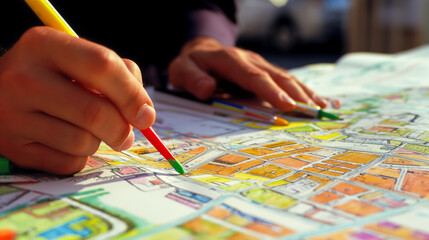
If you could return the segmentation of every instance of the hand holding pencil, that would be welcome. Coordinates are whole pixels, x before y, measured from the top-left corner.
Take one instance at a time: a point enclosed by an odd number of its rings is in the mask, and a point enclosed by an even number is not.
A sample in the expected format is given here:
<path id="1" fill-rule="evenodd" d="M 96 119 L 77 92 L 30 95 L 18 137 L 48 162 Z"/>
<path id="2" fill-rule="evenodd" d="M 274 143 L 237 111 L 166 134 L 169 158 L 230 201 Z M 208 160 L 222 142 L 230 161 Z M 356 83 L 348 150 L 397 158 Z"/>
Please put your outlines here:
<path id="1" fill-rule="evenodd" d="M 101 141 L 119 151 L 130 147 L 134 140 L 132 126 L 145 130 L 154 123 L 155 115 L 152 102 L 142 85 L 140 72 L 136 64 L 128 60 L 124 60 L 111 50 L 92 42 L 46 27 L 37 27 L 28 30 L 20 39 L 0 60 L 0 105 L 0 154 L 20 167 L 34 169 L 61 175 L 71 174 L 80 170 L 85 166 L 87 160 L 98 148 Z M 48 1 L 36 0 L 27 0 L 28 3 L 44 4 Z M 40 17 L 44 13 L 37 12 Z"/>

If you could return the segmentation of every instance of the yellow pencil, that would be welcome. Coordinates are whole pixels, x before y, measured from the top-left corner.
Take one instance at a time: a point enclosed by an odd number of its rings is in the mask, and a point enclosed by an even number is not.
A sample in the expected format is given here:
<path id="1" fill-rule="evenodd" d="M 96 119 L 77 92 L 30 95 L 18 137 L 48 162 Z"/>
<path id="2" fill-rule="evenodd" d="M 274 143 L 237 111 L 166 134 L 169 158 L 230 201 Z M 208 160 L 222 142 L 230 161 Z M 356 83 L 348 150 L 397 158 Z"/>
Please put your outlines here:
<path id="1" fill-rule="evenodd" d="M 45 25 L 66 33 L 77 38 L 78 36 L 69 25 L 61 16 L 56 10 L 51 3 L 47 0 L 24 0 L 34 12 Z M 172 167 L 180 174 L 184 174 L 184 170 L 180 163 L 174 157 L 158 136 L 151 127 L 142 131 L 145 136 L 155 147 L 164 157 L 164 153 L 168 153 L 169 158 L 166 158 Z"/>
<path id="2" fill-rule="evenodd" d="M 79 37 L 78 36 L 74 31 L 62 17 L 56 10 L 49 1 L 45 0 L 25 0 L 25 1 L 34 12 L 45 25 L 66 33 L 75 37 Z"/>

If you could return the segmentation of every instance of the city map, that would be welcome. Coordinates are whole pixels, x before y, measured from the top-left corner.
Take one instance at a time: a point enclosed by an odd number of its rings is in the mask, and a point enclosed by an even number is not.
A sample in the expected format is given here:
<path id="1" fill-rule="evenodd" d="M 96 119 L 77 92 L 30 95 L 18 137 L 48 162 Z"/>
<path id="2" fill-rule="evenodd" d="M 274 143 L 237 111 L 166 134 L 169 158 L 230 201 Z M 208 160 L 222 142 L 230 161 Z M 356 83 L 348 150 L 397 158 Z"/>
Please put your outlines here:
<path id="1" fill-rule="evenodd" d="M 342 104 L 341 109 L 327 109 L 341 116 L 341 120 L 320 120 L 285 116 L 291 123 L 287 126 L 273 126 L 244 119 L 221 117 L 160 103 L 156 104 L 157 118 L 153 127 L 186 170 L 186 175 L 179 175 L 142 135 L 138 135 L 134 144 L 128 151 L 116 152 L 102 144 L 96 154 L 92 156 L 84 170 L 72 176 L 62 177 L 39 174 L 28 174 L 0 176 L 0 229 L 9 228 L 14 230 L 20 239 L 254 239 L 375 239 L 429 239 L 429 120 L 429 88 L 420 86 L 400 88 L 378 94 L 353 94 L 337 95 Z M 389 59 L 390 64 L 398 59 Z"/>

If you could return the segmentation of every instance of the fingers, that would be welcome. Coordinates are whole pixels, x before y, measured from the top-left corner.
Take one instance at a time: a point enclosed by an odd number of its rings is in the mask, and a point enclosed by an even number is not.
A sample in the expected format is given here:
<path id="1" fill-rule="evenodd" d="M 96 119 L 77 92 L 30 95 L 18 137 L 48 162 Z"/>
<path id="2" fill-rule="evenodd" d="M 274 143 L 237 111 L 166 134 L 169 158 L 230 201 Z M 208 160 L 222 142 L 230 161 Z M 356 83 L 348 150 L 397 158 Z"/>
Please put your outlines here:
<path id="1" fill-rule="evenodd" d="M 122 59 L 127 68 L 130 72 L 135 78 L 137 81 L 138 79 L 138 83 L 143 84 L 143 81 L 141 71 L 137 64 L 133 61 L 129 59 Z"/>
<path id="2" fill-rule="evenodd" d="M 63 33 L 49 28 L 42 27 L 38 27 L 27 31 L 22 41 L 29 45 L 37 45 L 39 52 L 35 55 L 43 57 L 35 60 L 42 61 L 56 71 L 61 73 L 71 79 L 75 80 L 82 85 L 91 89 L 94 89 L 102 94 L 112 102 L 130 124 L 139 128 L 144 129 L 153 124 L 155 115 L 152 102 L 143 87 L 135 77 L 128 69 L 126 63 L 114 52 L 100 45 L 81 39 L 75 38 Z M 48 34 L 50 37 L 43 37 Z"/>
<path id="3" fill-rule="evenodd" d="M 16 79 L 14 87 L 10 87 L 10 91 L 14 92 L 16 104 L 20 105 L 19 107 L 27 111 L 44 113 L 46 115 L 53 116 L 57 119 L 63 120 L 62 127 L 66 128 L 71 124 L 78 127 L 73 132 L 71 128 L 63 134 L 64 138 L 72 138 L 78 128 L 86 130 L 98 139 L 102 139 L 107 144 L 116 150 L 124 150 L 130 143 L 124 144 L 128 138 L 134 137 L 130 132 L 130 127 L 117 108 L 107 99 L 101 96 L 88 91 L 80 85 L 67 80 L 63 76 L 45 69 L 39 69 L 36 80 L 32 74 L 24 74 L 14 77 Z M 22 91 L 20 88 L 24 86 L 32 91 Z M 26 120 L 39 117 L 33 114 L 31 118 L 27 117 Z M 49 122 L 49 118 L 45 118 L 39 122 L 42 124 L 44 120 Z M 34 119 L 23 125 L 33 124 Z M 59 144 L 55 149 L 63 150 Z M 36 131 L 30 129 L 28 133 Z M 62 130 L 59 125 L 57 129 Z M 74 151 L 78 151 L 79 147 Z"/>
<path id="4" fill-rule="evenodd" d="M 80 156 L 70 155 L 60 151 L 51 148 L 46 146 L 39 143 L 31 143 L 24 146 L 18 151 L 13 154 L 14 162 L 19 167 L 38 170 L 53 174 L 60 175 L 69 175 L 78 172 L 84 168 L 89 157 L 87 156 Z"/>
<path id="5" fill-rule="evenodd" d="M 193 60 L 186 56 L 184 56 L 175 59 L 170 65 L 168 70 L 170 82 L 176 90 L 185 90 L 191 93 L 198 98 L 204 100 L 212 96 L 216 89 L 216 82 L 214 78 L 210 76 L 207 72 L 201 69 Z"/>
<path id="6" fill-rule="evenodd" d="M 291 111 L 295 106 L 295 100 L 303 102 L 312 105 L 318 105 L 326 108 L 327 102 L 295 77 L 286 71 L 271 64 L 257 54 L 250 51 L 243 50 L 238 48 L 227 48 L 223 47 L 215 51 L 195 51 L 190 53 L 191 58 L 199 68 L 206 72 L 214 73 L 237 84 L 243 88 L 256 94 L 261 98 L 269 102 L 274 107 L 284 111 Z M 186 79 L 181 81 L 185 84 L 189 84 Z M 189 88 L 184 88 L 186 89 L 192 92 Z M 177 80 L 179 83 L 181 80 Z"/>
<path id="7" fill-rule="evenodd" d="M 274 107 L 284 111 L 288 111 L 292 110 L 295 104 L 294 100 L 272 79 L 268 72 L 251 62 L 245 52 L 237 48 L 231 48 L 218 51 L 203 51 L 195 52 L 191 54 L 192 59 L 199 64 L 199 66 L 207 72 L 214 72 L 220 76 L 233 82 L 245 89 L 255 93 L 255 94 L 271 103 Z"/>
<path id="8" fill-rule="evenodd" d="M 327 101 L 323 98 L 319 96 L 302 82 L 298 80 L 295 76 L 291 74 L 286 70 L 273 65 L 257 54 L 249 51 L 246 52 L 250 55 L 249 60 L 254 64 L 260 68 L 268 72 L 272 78 L 287 94 L 295 100 L 311 105 L 317 105 L 323 108 L 327 106 Z"/>
<path id="9" fill-rule="evenodd" d="M 22 131 L 26 133 L 26 138 L 30 141 L 37 142 L 51 148 L 64 153 L 76 156 L 89 156 L 95 153 L 97 150 L 101 141 L 89 132 L 66 122 L 51 117 L 41 113 L 30 113 L 31 116 L 24 116 L 32 120 L 30 124 L 22 125 Z"/>

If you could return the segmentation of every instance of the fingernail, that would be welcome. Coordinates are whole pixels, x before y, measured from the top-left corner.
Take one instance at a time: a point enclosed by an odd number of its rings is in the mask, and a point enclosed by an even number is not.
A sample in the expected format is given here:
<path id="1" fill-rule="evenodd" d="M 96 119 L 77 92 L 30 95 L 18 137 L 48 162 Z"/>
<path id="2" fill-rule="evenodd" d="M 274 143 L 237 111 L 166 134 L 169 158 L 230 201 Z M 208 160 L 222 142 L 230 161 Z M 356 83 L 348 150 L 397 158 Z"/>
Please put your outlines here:
<path id="1" fill-rule="evenodd" d="M 129 134 L 125 141 L 117 148 L 117 151 L 123 151 L 128 149 L 133 145 L 135 137 L 133 130 L 131 129 Z"/>
<path id="2" fill-rule="evenodd" d="M 282 91 L 279 95 L 281 102 L 287 104 L 291 105 L 295 105 L 296 104 L 294 100 L 285 93 L 283 92 Z"/>
<path id="3" fill-rule="evenodd" d="M 145 129 L 151 126 L 155 117 L 155 112 L 154 108 L 148 105 L 149 104 L 144 104 L 140 109 L 137 115 L 136 121 L 139 129 Z"/>
<path id="4" fill-rule="evenodd" d="M 288 106 L 288 108 L 286 109 L 282 109 L 285 111 L 291 111 L 294 105 L 295 107 L 296 103 L 291 97 L 289 97 L 286 93 L 282 92 L 279 95 L 279 97 L 282 103 Z"/>

